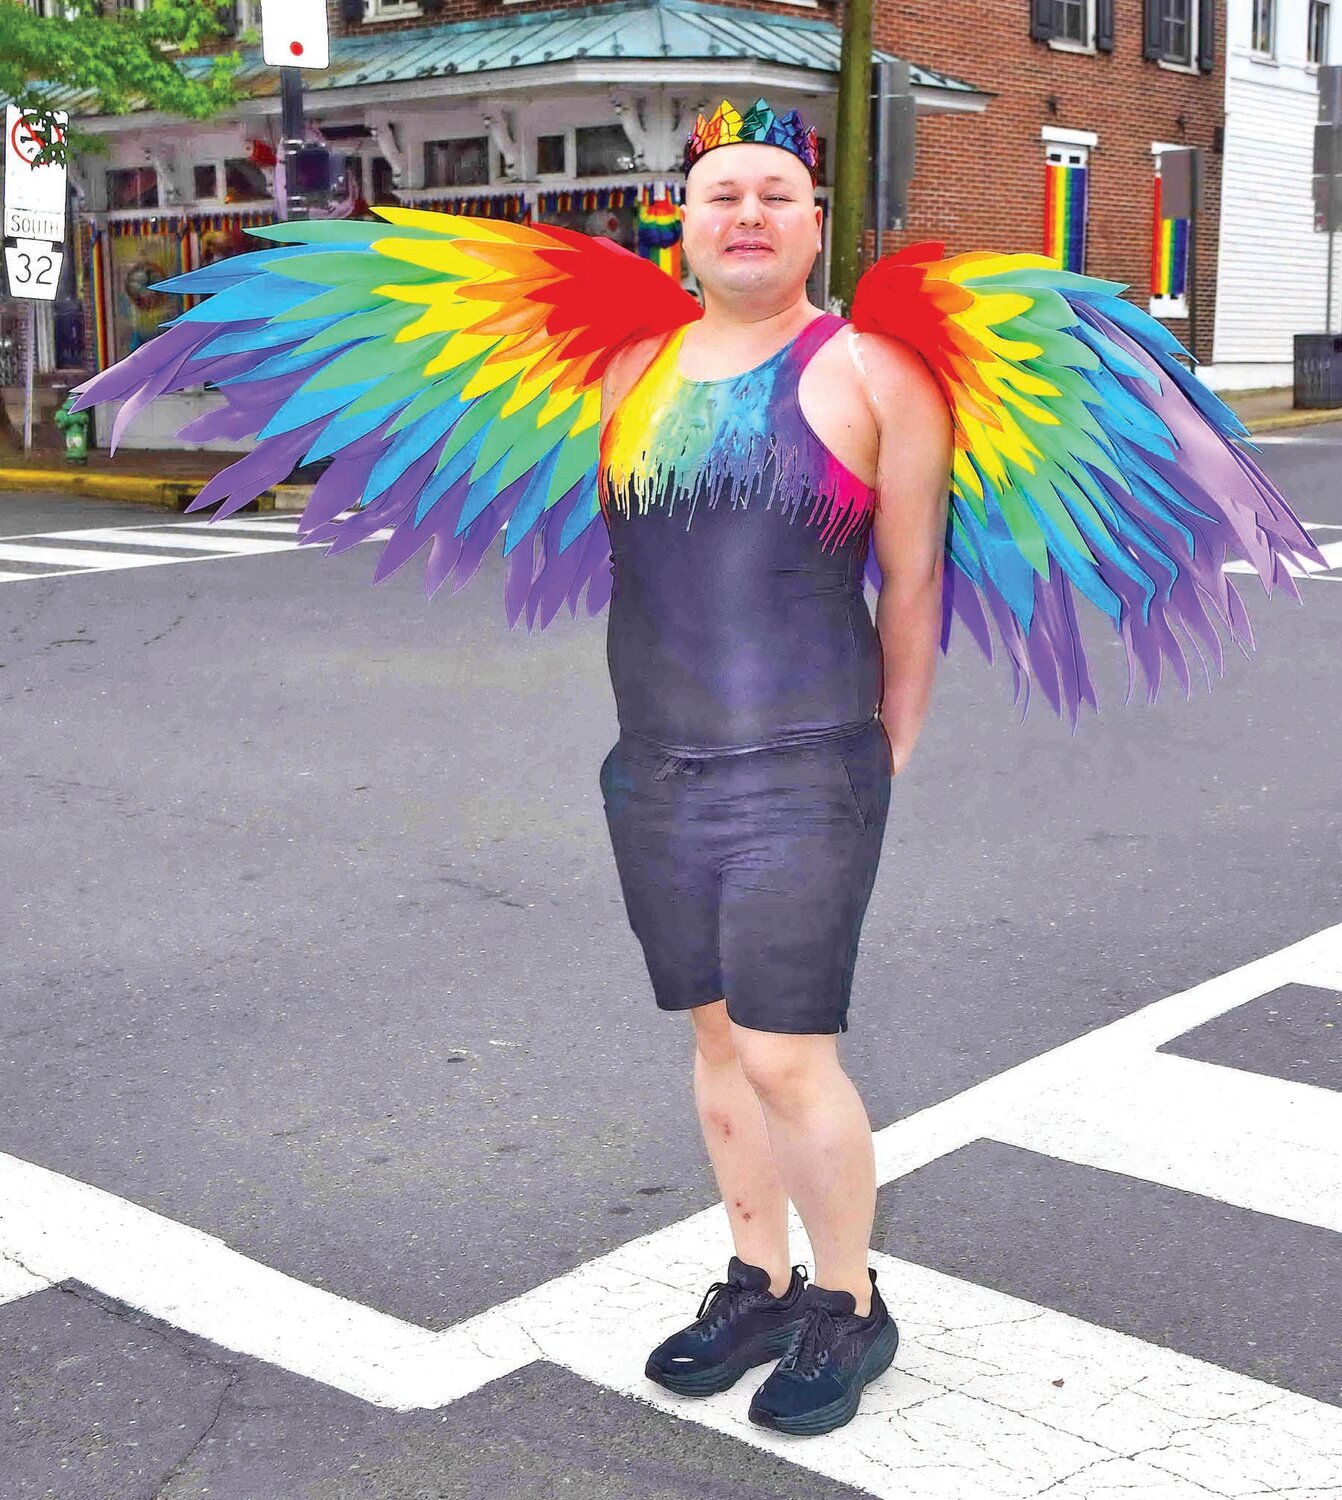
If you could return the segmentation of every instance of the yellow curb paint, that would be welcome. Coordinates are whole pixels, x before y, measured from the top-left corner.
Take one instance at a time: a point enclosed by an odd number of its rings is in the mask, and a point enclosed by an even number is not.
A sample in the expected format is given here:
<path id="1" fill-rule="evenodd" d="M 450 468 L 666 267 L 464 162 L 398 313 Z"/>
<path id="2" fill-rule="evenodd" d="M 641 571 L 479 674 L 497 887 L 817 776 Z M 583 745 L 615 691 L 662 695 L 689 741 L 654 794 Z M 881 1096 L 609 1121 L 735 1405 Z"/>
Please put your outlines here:
<path id="1" fill-rule="evenodd" d="M 208 481 L 209 476 L 190 478 L 78 472 L 71 469 L 24 468 L 0 468 L 0 491 L 58 490 L 68 494 L 121 500 L 182 511 Z M 256 502 L 257 510 L 272 510 L 278 508 L 283 510 L 302 509 L 311 490 L 311 485 L 281 485 L 261 493 Z"/>

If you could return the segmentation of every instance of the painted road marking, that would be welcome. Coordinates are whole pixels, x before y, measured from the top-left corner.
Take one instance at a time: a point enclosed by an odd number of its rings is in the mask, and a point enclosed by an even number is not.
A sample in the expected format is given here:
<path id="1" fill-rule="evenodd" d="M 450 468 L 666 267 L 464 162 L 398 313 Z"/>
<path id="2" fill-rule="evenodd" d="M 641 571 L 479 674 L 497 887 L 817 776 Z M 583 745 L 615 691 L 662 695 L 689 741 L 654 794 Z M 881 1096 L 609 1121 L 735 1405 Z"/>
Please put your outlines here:
<path id="1" fill-rule="evenodd" d="M 0 562 L 23 562 L 35 565 L 32 572 L 0 571 L 0 583 L 187 562 L 197 562 L 301 550 L 296 535 L 300 517 L 294 514 L 250 520 L 228 518 L 221 521 L 159 522 L 119 527 L 87 528 L 55 533 L 37 533 L 0 539 Z M 380 529 L 365 540 L 385 540 L 392 535 L 392 527 Z M 69 545 L 96 542 L 105 550 Z M 172 549 L 189 555 L 175 556 L 155 549 Z M 321 543 L 304 549 L 317 554 Z"/>
<path id="2" fill-rule="evenodd" d="M 1288 572 L 1296 577 L 1313 575 L 1327 577 L 1329 570 L 1342 567 L 1342 541 L 1319 542 L 1319 550 L 1327 561 L 1322 565 L 1307 559 L 1298 564 L 1289 558 L 1284 558 L 1284 565 Z M 1239 559 L 1235 559 L 1223 564 L 1223 572 L 1238 574 L 1257 574 L 1257 569 L 1249 562 Z M 1306 530 L 1324 529 L 1307 527 Z"/>
<path id="3" fill-rule="evenodd" d="M 273 551 L 293 550 L 294 542 L 288 538 L 245 536 L 235 533 L 223 537 L 202 535 L 183 527 L 159 531 L 138 528 L 132 535 L 113 528 L 99 528 L 61 533 L 64 538 L 71 540 L 100 542 L 112 546 L 177 548 L 182 550 L 221 551 L 227 554 L 243 555 Z"/>
<path id="4" fill-rule="evenodd" d="M 684 1322 L 702 1284 L 719 1276 L 729 1232 L 722 1204 L 649 1234 L 442 1332 L 431 1332 L 275 1271 L 195 1229 L 24 1160 L 0 1153 L 0 1256 L 43 1286 L 72 1277 L 205 1339 L 398 1411 L 440 1407 L 542 1358 L 596 1383 L 873 1493 L 908 1500 L 1029 1495 L 1047 1486 L 1061 1500 L 1086 1500 L 1114 1488 L 1168 1500 L 1286 1488 L 1342 1497 L 1342 1410 L 1123 1333 L 879 1253 L 871 1255 L 904 1335 L 895 1367 L 865 1394 L 857 1418 L 834 1434 L 802 1444 L 749 1424 L 746 1411 L 756 1380 L 706 1400 L 676 1399 L 641 1374 L 647 1350 Z M 1048 1132 L 1030 1110 L 1041 1092 L 1067 1100 L 1117 1076 L 1138 1083 L 1191 1154 L 1184 1164 L 1125 1126 L 1133 1112 L 1118 1085 L 1074 1113 L 1055 1154 L 1090 1162 L 1105 1129 L 1117 1132 L 1124 1170 L 1162 1172 L 1215 1198 L 1229 1186 L 1195 1118 L 1212 1096 L 1220 1113 L 1269 1099 L 1267 1171 L 1255 1169 L 1256 1136 L 1237 1165 L 1252 1181 L 1228 1200 L 1300 1208 L 1309 1195 L 1327 1207 L 1342 1165 L 1342 1136 L 1313 1086 L 1293 1084 L 1274 1094 L 1272 1080 L 1154 1052 L 1163 1042 L 1289 982 L 1342 988 L 1342 923 L 1067 1042 L 876 1133 L 877 1180 L 886 1183 L 975 1140 L 1020 1138 L 1034 1150 Z M 1298 1148 L 1287 1186 L 1272 1190 L 1262 1179 Z M 1245 1146 L 1243 1125 L 1225 1155 Z"/>

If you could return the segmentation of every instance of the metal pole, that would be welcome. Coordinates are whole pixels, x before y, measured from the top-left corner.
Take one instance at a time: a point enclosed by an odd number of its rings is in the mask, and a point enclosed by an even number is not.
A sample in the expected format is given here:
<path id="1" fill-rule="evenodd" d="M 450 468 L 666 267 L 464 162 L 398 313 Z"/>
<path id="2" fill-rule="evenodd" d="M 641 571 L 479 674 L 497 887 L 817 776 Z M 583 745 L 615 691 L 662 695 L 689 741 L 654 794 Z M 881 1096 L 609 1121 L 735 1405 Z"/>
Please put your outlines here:
<path id="1" fill-rule="evenodd" d="M 1325 333 L 1332 333 L 1333 303 L 1334 251 L 1334 229 L 1330 226 L 1328 230 L 1327 254 Z"/>
<path id="2" fill-rule="evenodd" d="M 34 390 L 34 367 L 35 319 L 34 302 L 30 297 L 26 302 L 25 341 L 26 345 L 25 366 L 25 393 L 23 443 L 25 455 L 31 451 L 32 441 Z"/>
<path id="3" fill-rule="evenodd" d="M 869 183 L 869 131 L 871 85 L 873 0 L 847 0 L 844 10 L 833 160 L 832 181 L 832 237 L 830 297 L 846 314 L 861 270 L 860 255 Z"/>
<path id="4" fill-rule="evenodd" d="M 283 65 L 280 69 L 281 81 L 281 147 L 284 163 L 285 193 L 285 217 L 290 220 L 299 220 L 308 218 L 307 205 L 301 194 L 295 190 L 294 173 L 294 154 L 304 143 L 305 131 L 303 110 L 302 69 Z"/>
<path id="5" fill-rule="evenodd" d="M 1189 351 L 1197 358 L 1196 340 L 1197 326 L 1196 313 L 1197 309 L 1196 296 L 1196 255 L 1197 237 L 1196 230 L 1198 215 L 1196 202 L 1193 203 L 1188 224 L 1188 250 L 1186 280 L 1186 298 L 1188 306 L 1189 330 Z"/>
<path id="6" fill-rule="evenodd" d="M 885 139 L 887 64 L 873 64 L 872 73 L 876 103 L 876 117 L 875 138 L 871 145 L 875 161 L 872 265 L 880 258 L 882 233 L 884 229 L 884 206 L 886 194 L 886 176 L 889 169 L 889 142 Z"/>

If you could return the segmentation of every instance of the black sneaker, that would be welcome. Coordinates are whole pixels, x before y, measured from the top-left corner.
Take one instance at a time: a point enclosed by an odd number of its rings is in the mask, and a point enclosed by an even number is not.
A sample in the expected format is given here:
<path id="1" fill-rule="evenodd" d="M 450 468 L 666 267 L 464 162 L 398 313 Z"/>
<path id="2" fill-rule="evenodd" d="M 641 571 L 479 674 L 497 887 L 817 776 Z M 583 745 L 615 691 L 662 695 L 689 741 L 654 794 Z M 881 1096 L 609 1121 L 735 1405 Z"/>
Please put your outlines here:
<path id="1" fill-rule="evenodd" d="M 873 1302 L 866 1318 L 855 1315 L 856 1300 L 849 1292 L 808 1284 L 801 1299 L 802 1323 L 779 1363 L 754 1394 L 747 1414 L 752 1422 L 777 1431 L 799 1435 L 816 1435 L 846 1424 L 856 1413 L 863 1388 L 891 1364 L 898 1346 L 899 1331 L 876 1286 L 876 1270 L 869 1268 Z"/>
<path id="2" fill-rule="evenodd" d="M 799 1323 L 799 1307 L 806 1283 L 806 1267 L 794 1264 L 788 1290 L 779 1298 L 769 1291 L 769 1272 L 731 1255 L 727 1281 L 714 1281 L 706 1291 L 695 1322 L 664 1340 L 650 1355 L 644 1370 L 649 1379 L 680 1395 L 705 1396 L 730 1388 L 749 1367 L 777 1358 L 787 1347 Z"/>

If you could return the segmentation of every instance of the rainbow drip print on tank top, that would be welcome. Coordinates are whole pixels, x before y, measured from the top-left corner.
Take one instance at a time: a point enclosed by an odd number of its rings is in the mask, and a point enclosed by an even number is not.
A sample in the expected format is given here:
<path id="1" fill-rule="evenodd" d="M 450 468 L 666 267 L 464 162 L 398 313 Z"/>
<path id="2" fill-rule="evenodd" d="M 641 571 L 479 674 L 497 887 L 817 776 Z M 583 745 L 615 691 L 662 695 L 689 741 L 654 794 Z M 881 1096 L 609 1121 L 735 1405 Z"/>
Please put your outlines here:
<path id="1" fill-rule="evenodd" d="M 820 548 L 841 546 L 873 513 L 876 495 L 820 441 L 801 410 L 796 391 L 803 367 L 815 350 L 849 321 L 835 314 L 821 314 L 768 360 L 738 376 L 706 381 L 688 380 L 677 372 L 679 353 L 689 324 L 675 330 L 612 415 L 601 438 L 598 486 L 603 513 L 644 514 L 652 507 L 685 508 L 687 530 L 700 500 L 715 508 L 725 495 L 734 509 L 759 502 L 818 528 Z"/>

